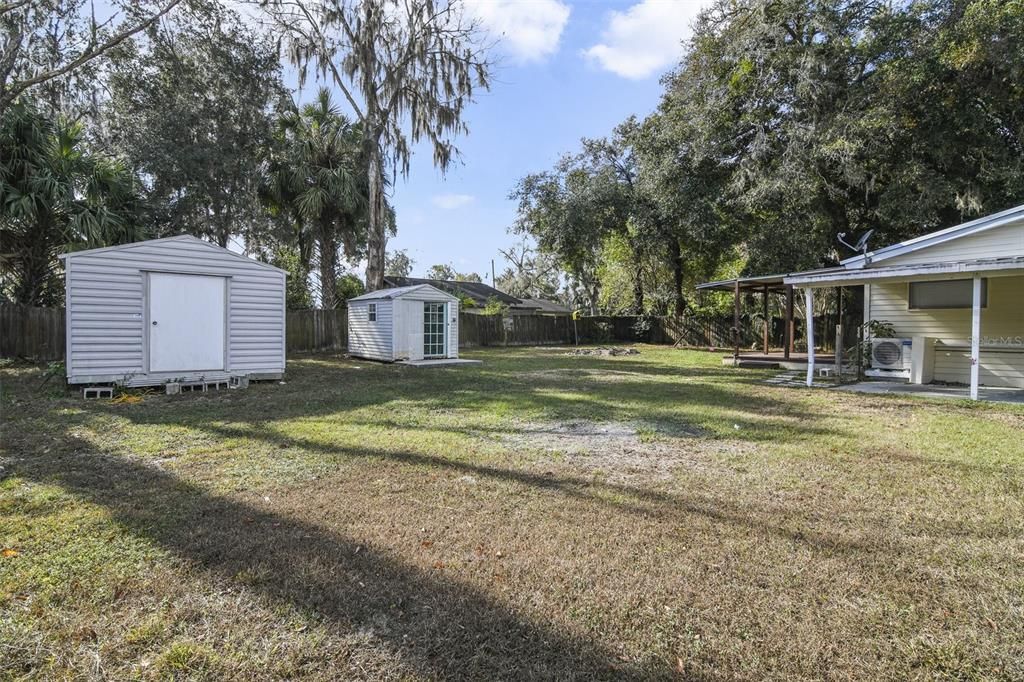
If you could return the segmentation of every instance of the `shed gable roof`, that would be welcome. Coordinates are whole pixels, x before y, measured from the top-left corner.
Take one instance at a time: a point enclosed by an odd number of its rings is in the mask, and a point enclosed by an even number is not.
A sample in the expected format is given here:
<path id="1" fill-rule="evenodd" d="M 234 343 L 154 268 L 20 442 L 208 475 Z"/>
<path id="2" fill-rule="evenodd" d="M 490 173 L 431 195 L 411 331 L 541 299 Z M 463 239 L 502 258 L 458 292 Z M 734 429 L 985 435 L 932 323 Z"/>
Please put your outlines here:
<path id="1" fill-rule="evenodd" d="M 377 291 L 370 292 L 348 299 L 350 302 L 357 301 L 390 300 L 400 298 L 426 290 L 432 291 L 452 301 L 458 301 L 458 298 L 448 293 L 428 284 L 420 284 L 402 287 L 378 289 Z"/>
<path id="2" fill-rule="evenodd" d="M 1024 224 L 1024 204 L 1010 209 L 915 238 L 843 260 L 840 265 L 847 269 L 861 269 L 886 260 L 975 235 L 1020 221 Z"/>
<path id="3" fill-rule="evenodd" d="M 428 285 L 456 296 L 473 300 L 474 304 L 481 307 L 486 306 L 490 300 L 494 299 L 511 307 L 522 307 L 522 301 L 481 282 L 470 282 L 455 280 L 438 280 L 393 276 L 384 276 L 385 284 L 392 287 L 402 288 L 414 285 Z"/>
<path id="4" fill-rule="evenodd" d="M 272 265 L 232 251 L 190 235 L 176 235 L 169 237 L 133 242 L 125 244 L 70 252 L 58 255 L 62 259 L 68 259 L 84 255 L 93 255 L 110 252 L 137 248 L 159 243 L 178 242 L 187 242 L 201 245 L 205 247 L 261 267 L 283 273 L 287 275 L 287 271 Z"/>

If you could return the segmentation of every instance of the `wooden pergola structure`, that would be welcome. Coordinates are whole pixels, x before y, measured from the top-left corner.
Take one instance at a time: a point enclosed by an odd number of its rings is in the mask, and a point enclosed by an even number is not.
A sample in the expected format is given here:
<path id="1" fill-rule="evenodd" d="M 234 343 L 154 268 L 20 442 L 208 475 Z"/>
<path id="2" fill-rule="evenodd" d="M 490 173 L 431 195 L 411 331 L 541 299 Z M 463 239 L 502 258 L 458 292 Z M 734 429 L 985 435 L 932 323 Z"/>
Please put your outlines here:
<path id="1" fill-rule="evenodd" d="M 734 360 L 738 363 L 740 354 L 740 323 L 741 293 L 761 293 L 765 325 L 763 335 L 763 351 L 766 357 L 770 352 L 769 298 L 771 294 L 780 294 L 785 296 L 785 321 L 783 333 L 783 359 L 788 360 L 794 351 L 795 340 L 794 327 L 794 286 L 784 282 L 786 275 L 779 275 L 737 278 L 700 284 L 696 287 L 698 291 L 723 291 L 732 292 L 734 297 L 734 322 L 733 326 Z"/>

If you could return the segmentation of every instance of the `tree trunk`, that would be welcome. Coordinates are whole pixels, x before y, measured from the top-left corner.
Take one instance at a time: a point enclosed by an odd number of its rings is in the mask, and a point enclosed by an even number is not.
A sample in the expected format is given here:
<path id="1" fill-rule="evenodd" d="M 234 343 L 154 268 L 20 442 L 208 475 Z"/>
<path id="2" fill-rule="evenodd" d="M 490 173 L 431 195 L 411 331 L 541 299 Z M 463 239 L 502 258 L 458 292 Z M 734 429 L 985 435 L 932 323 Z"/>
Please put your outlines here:
<path id="1" fill-rule="evenodd" d="M 366 282 L 367 291 L 374 291 L 383 287 L 384 268 L 386 239 L 383 211 L 382 165 L 379 141 L 375 139 L 370 150 L 368 169 L 368 178 L 369 200 Z"/>
<path id="2" fill-rule="evenodd" d="M 644 292 L 642 278 L 642 267 L 638 262 L 635 267 L 634 278 L 633 304 L 635 315 L 644 315 Z"/>
<path id="3" fill-rule="evenodd" d="M 45 304 L 44 297 L 44 291 L 50 274 L 51 262 L 51 254 L 48 236 L 54 228 L 47 219 L 41 217 L 30 233 L 28 248 L 23 251 L 15 291 L 15 302 L 23 305 L 34 306 L 41 306 Z"/>
<path id="4" fill-rule="evenodd" d="M 216 243 L 222 248 L 228 248 L 231 234 L 229 217 L 226 221 L 224 216 L 218 215 L 215 222 L 216 228 Z"/>
<path id="5" fill-rule="evenodd" d="M 684 263 L 679 240 L 674 238 L 670 240 L 670 250 L 672 259 L 674 294 L 674 312 L 676 316 L 682 316 L 686 310 L 687 303 L 683 295 L 683 277 L 684 279 L 683 267 Z"/>
<path id="6" fill-rule="evenodd" d="M 600 292 L 600 283 L 595 279 L 587 282 L 584 286 L 589 299 L 588 303 L 591 316 L 596 316 L 598 313 L 598 303 Z"/>
<path id="7" fill-rule="evenodd" d="M 44 306 L 43 294 L 49 273 L 49 258 L 45 251 L 41 253 L 34 249 L 32 253 L 22 261 L 21 281 L 15 296 L 17 303 L 29 306 Z"/>
<path id="8" fill-rule="evenodd" d="M 338 307 L 337 292 L 337 263 L 338 259 L 337 244 L 329 225 L 321 225 L 319 266 L 320 270 L 321 300 L 323 309 L 333 309 Z"/>

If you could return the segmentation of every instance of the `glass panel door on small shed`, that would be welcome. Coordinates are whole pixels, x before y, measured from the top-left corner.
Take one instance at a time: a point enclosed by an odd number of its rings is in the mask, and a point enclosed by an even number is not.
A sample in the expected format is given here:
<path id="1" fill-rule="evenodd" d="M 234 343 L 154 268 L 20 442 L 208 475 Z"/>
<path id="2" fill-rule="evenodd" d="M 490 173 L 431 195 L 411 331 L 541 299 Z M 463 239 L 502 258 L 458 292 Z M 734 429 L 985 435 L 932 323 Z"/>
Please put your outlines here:
<path id="1" fill-rule="evenodd" d="M 445 303 L 424 302 L 424 358 L 441 358 L 446 357 L 446 326 Z"/>

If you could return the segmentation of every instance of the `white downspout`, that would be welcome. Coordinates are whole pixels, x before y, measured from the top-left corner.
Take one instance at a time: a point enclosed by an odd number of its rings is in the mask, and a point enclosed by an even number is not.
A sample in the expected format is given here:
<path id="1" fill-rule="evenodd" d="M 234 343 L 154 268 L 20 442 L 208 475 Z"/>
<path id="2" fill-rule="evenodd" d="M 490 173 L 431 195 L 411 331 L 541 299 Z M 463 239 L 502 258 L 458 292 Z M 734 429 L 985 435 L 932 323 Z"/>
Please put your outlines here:
<path id="1" fill-rule="evenodd" d="M 980 275 L 975 274 L 973 281 L 972 314 L 971 341 L 970 391 L 971 400 L 977 400 L 979 395 L 980 353 L 981 319 L 982 281 Z"/>
<path id="2" fill-rule="evenodd" d="M 810 286 L 804 289 L 805 297 L 805 323 L 807 339 L 807 368 L 806 385 L 809 387 L 813 386 L 813 382 L 815 366 L 814 332 L 813 313 L 813 290 Z"/>

